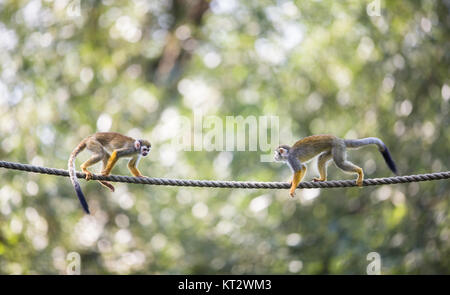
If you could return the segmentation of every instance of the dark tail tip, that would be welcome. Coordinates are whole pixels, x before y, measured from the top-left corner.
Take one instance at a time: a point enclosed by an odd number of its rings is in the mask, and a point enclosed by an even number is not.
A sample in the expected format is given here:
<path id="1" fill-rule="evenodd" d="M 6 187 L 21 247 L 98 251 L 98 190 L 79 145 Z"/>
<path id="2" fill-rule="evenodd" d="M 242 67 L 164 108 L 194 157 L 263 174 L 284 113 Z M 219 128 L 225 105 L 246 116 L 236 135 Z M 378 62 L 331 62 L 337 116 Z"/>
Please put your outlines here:
<path id="1" fill-rule="evenodd" d="M 80 202 L 82 206 L 84 211 L 88 214 L 90 214 L 89 208 L 86 200 L 84 194 L 83 194 L 80 186 L 78 185 L 75 186 L 76 193 Z"/>
<path id="2" fill-rule="evenodd" d="M 394 174 L 398 175 L 397 168 L 395 163 L 392 158 L 390 153 L 387 147 L 385 145 L 384 150 L 385 151 L 381 151 L 383 157 L 386 163 L 391 170 Z"/>

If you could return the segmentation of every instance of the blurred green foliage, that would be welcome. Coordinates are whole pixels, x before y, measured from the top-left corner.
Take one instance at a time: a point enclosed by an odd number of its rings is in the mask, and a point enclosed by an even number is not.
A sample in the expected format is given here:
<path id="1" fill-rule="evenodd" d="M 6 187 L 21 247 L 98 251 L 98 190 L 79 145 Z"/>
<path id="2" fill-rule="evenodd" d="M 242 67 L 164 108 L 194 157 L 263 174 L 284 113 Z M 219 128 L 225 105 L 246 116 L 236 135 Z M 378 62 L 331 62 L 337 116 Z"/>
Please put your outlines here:
<path id="1" fill-rule="evenodd" d="M 446 1 L 381 1 L 381 16 L 369 16 L 366 11 L 367 1 L 299 1 L 105 0 L 101 1 L 37 0 L 27 1 L 1 0 L 0 8 L 0 159 L 63 168 L 73 147 L 84 137 L 97 131 L 111 130 L 150 140 L 155 148 L 139 166 L 143 174 L 156 177 L 274 181 L 288 181 L 291 171 L 280 163 L 259 163 L 260 152 L 179 152 L 172 144 L 174 117 L 191 116 L 198 107 L 207 115 L 226 116 L 274 115 L 280 118 L 280 142 L 288 144 L 311 134 L 328 133 L 347 138 L 374 136 L 382 138 L 390 149 L 402 175 L 449 170 L 450 30 L 450 3 Z M 383 274 L 450 274 L 450 189 L 448 180 L 375 187 L 298 191 L 296 199 L 289 199 L 285 190 L 245 190 L 180 188 L 118 184 L 112 194 L 95 182 L 81 183 L 94 214 L 85 216 L 68 179 L 0 169 L 0 274 L 62 274 L 66 272 L 66 255 L 73 250 L 81 254 L 83 274 L 180 274 L 220 273 L 285 274 L 366 274 L 368 252 L 380 253 Z M 383 177 L 391 174 L 375 148 L 351 151 L 350 158 L 363 167 L 367 177 Z M 331 166 L 329 179 L 352 178 Z M 129 174 L 123 161 L 114 169 L 113 174 Z M 306 181 L 318 173 L 311 165 Z M 77 162 L 78 166 L 89 155 L 82 153 Z"/>

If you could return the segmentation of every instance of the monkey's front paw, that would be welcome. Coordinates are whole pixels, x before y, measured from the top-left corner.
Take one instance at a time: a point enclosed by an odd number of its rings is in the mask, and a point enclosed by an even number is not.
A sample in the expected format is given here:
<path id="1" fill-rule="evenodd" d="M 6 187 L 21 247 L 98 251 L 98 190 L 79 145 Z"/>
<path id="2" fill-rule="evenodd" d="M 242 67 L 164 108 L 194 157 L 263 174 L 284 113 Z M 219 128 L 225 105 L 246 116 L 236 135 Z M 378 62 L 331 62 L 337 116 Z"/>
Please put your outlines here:
<path id="1" fill-rule="evenodd" d="M 326 181 L 326 179 L 318 178 L 313 178 L 314 183 L 315 182 L 319 182 Z"/>
<path id="2" fill-rule="evenodd" d="M 356 183 L 358 187 L 362 187 L 363 185 L 363 180 L 358 180 L 360 179 L 356 180 Z"/>
<path id="3" fill-rule="evenodd" d="M 295 190 L 292 191 L 292 189 L 289 193 L 290 197 L 294 198 L 295 196 Z"/>

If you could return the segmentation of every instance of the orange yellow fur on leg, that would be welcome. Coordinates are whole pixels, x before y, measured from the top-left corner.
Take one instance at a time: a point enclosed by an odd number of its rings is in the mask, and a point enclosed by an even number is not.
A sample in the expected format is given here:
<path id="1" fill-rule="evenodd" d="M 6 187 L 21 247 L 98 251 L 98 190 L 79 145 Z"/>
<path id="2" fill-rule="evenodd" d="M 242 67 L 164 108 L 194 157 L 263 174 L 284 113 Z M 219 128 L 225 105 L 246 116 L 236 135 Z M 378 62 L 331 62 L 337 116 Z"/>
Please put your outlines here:
<path id="1" fill-rule="evenodd" d="M 111 155 L 105 168 L 102 172 L 101 174 L 105 176 L 109 175 L 112 169 L 116 163 L 118 159 L 117 155 L 117 151 L 114 150 L 111 154 Z"/>
<path id="2" fill-rule="evenodd" d="M 357 169 L 358 177 L 356 181 L 357 185 L 360 187 L 364 186 L 363 185 L 364 175 L 362 167 Z"/>
<path id="3" fill-rule="evenodd" d="M 302 168 L 301 170 L 294 173 L 293 179 L 291 184 L 291 188 L 289 193 L 291 197 L 294 197 L 295 195 L 295 191 L 299 184 L 302 180 L 306 173 L 306 166 L 302 166 Z"/>
<path id="4" fill-rule="evenodd" d="M 128 167 L 131 173 L 136 177 L 144 177 L 141 173 L 137 168 L 136 166 L 138 162 L 139 157 L 133 157 L 128 163 Z"/>
<path id="5" fill-rule="evenodd" d="M 96 158 L 92 158 L 90 159 L 81 165 L 81 167 L 82 171 L 86 174 L 85 179 L 88 181 L 92 179 L 92 175 L 94 175 L 89 171 L 86 168 L 94 164 L 99 161 Z M 113 185 L 106 181 L 103 181 L 99 180 L 99 183 L 111 190 L 113 193 L 115 189 Z"/>
<path id="6" fill-rule="evenodd" d="M 130 170 L 132 174 L 136 177 L 144 177 L 137 168 L 133 167 L 130 167 Z"/>
<path id="7" fill-rule="evenodd" d="M 108 152 L 104 151 L 103 159 L 102 160 L 103 163 L 102 172 L 106 167 L 110 156 Z M 112 191 L 110 192 L 114 192 L 115 191 L 115 187 L 113 185 L 106 181 L 103 181 L 99 180 L 99 183 L 105 187 L 106 187 Z"/>

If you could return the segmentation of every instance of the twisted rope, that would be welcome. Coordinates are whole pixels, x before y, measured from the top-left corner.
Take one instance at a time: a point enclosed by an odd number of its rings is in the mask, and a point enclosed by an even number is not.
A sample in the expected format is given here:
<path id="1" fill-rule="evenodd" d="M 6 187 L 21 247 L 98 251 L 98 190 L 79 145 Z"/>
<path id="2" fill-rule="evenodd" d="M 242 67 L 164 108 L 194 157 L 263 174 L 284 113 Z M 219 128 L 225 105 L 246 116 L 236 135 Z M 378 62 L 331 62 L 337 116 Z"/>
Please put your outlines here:
<path id="1" fill-rule="evenodd" d="M 177 186 L 207 187 L 218 188 L 233 188 L 256 189 L 286 189 L 290 188 L 290 183 L 284 182 L 266 182 L 244 181 L 227 181 L 205 180 L 191 180 L 144 177 L 137 177 L 113 175 L 105 176 L 97 175 L 93 174 L 92 180 L 103 180 L 107 181 L 154 185 Z M 424 174 L 404 176 L 398 176 L 383 178 L 365 179 L 362 186 L 383 185 L 414 182 L 438 180 L 450 178 L 450 171 L 440 172 Z M 44 174 L 63 176 L 68 177 L 70 172 L 65 170 L 12 162 L 0 161 L 0 167 L 4 168 Z M 301 182 L 297 188 L 323 188 L 352 187 L 357 186 L 355 180 L 331 180 L 333 181 L 315 182 Z M 77 178 L 85 178 L 85 174 L 77 171 Z"/>

